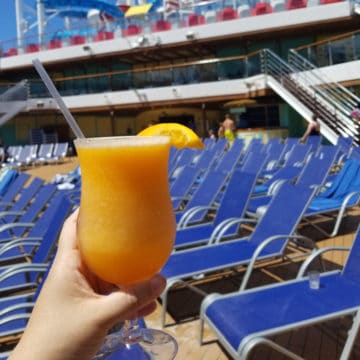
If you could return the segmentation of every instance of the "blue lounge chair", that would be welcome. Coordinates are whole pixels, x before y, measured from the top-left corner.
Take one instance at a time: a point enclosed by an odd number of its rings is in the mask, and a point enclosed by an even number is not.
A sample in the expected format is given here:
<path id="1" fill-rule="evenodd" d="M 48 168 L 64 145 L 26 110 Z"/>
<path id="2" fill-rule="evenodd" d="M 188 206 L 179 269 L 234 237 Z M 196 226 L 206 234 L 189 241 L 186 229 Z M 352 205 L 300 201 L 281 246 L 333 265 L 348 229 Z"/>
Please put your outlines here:
<path id="1" fill-rule="evenodd" d="M 0 223 L 10 223 L 15 221 L 18 216 L 22 215 L 27 206 L 31 203 L 36 194 L 44 184 L 43 180 L 39 178 L 34 178 L 30 184 L 26 187 L 24 187 L 13 204 L 5 210 L 0 211 Z"/>
<path id="2" fill-rule="evenodd" d="M 19 292 L 32 289 L 37 287 L 39 277 L 46 272 L 49 265 L 56 241 L 62 226 L 62 225 L 72 208 L 71 202 L 63 194 L 58 194 L 53 198 L 45 212 L 46 220 L 41 222 L 41 227 L 43 227 L 43 240 L 32 258 L 32 263 L 26 262 L 10 265 L 5 265 L 0 267 L 0 295 L 1 297 L 10 295 Z"/>
<path id="3" fill-rule="evenodd" d="M 9 184 L 5 191 L 2 195 L 0 199 L 0 210 L 4 210 L 9 207 L 12 206 L 16 198 L 19 194 L 26 183 L 30 178 L 30 175 L 26 173 L 18 173 L 14 170 L 9 170 L 12 172 L 17 174 L 17 175 L 13 181 Z"/>
<path id="4" fill-rule="evenodd" d="M 16 178 L 18 176 L 18 172 L 16 170 L 10 169 L 6 169 L 2 171 L 0 175 L 0 196 L 3 196 L 7 191 L 9 187 Z"/>
<path id="5" fill-rule="evenodd" d="M 64 219 L 64 216 L 67 216 L 66 208 L 64 205 L 62 214 L 58 214 L 56 206 L 52 206 L 52 202 L 57 200 L 51 200 L 51 202 L 34 224 L 32 227 L 24 237 L 16 237 L 0 245 L 0 266 L 17 263 L 28 261 L 32 261 L 33 257 L 38 253 L 42 255 L 43 262 L 48 262 L 54 250 L 56 241 L 60 231 L 62 224 L 59 220 L 54 218 L 59 216 Z M 63 195 L 57 194 L 54 197 Z"/>
<path id="6" fill-rule="evenodd" d="M 326 235 L 330 237 L 336 236 L 338 232 L 346 211 L 356 206 L 360 203 L 360 160 L 348 159 L 329 188 L 315 197 L 309 206 L 304 216 L 305 221 Z M 333 229 L 329 232 L 317 225 L 313 220 L 319 216 L 323 218 L 328 217 L 335 220 Z"/>
<path id="7" fill-rule="evenodd" d="M 192 221 L 190 216 L 187 221 L 180 225 L 184 226 L 178 229 L 176 233 L 175 246 L 174 244 L 175 249 L 179 249 L 190 246 L 199 245 L 206 243 L 211 235 L 217 229 L 222 226 L 223 222 L 235 217 L 240 217 L 244 214 L 247 207 L 248 200 L 256 180 L 256 174 L 247 173 L 236 170 L 231 176 L 220 202 L 219 206 L 216 210 L 215 218 L 211 222 L 196 225 L 188 226 L 188 223 Z M 237 228 L 234 227 L 228 234 L 228 236 L 237 232 Z M 204 208 L 198 207 L 196 211 L 203 212 Z M 195 216 L 197 212 L 193 212 L 193 216 Z"/>
<path id="8" fill-rule="evenodd" d="M 338 248 L 325 248 L 312 255 L 300 270 L 298 279 L 224 295 L 209 295 L 203 302 L 201 307 L 200 336 L 202 342 L 203 325 L 205 321 L 215 333 L 223 346 L 234 359 L 246 360 L 252 350 L 259 345 L 267 346 L 283 355 L 293 359 L 301 359 L 303 358 L 276 342 L 275 335 L 288 331 L 293 330 L 349 315 L 353 315 L 353 323 L 347 335 L 345 345 L 339 359 L 344 360 L 349 359 L 360 325 L 360 227 L 359 227 L 349 256 L 343 270 L 324 273 L 320 275 L 320 288 L 316 290 L 310 288 L 308 279 L 303 277 L 306 267 L 318 255 L 331 250 L 342 250 Z"/>
<path id="9" fill-rule="evenodd" d="M 46 206 L 51 197 L 55 194 L 56 190 L 56 186 L 53 184 L 46 184 L 39 190 L 31 204 L 26 208 L 24 212 L 20 212 L 21 215 L 17 217 L 16 221 L 11 223 L 7 223 L 0 225 L 0 244 L 5 243 L 14 238 L 22 236 L 25 232 L 34 225 L 34 223 L 41 212 Z"/>
<path id="10" fill-rule="evenodd" d="M 215 200 L 217 196 L 221 191 L 223 187 L 228 176 L 226 173 L 222 172 L 214 171 L 210 170 L 202 180 L 182 210 L 175 212 L 176 220 L 181 228 L 183 222 L 187 221 L 186 218 L 191 217 L 191 222 L 198 222 L 203 220 L 205 215 L 207 212 L 203 207 L 211 207 Z M 202 207 L 203 211 L 197 211 L 199 206 Z M 191 214 L 196 211 L 195 215 Z"/>
<path id="11" fill-rule="evenodd" d="M 172 202 L 173 207 L 175 211 L 178 210 L 185 200 L 189 200 L 190 193 L 201 171 L 196 167 L 188 165 L 183 167 L 181 171 L 177 177 L 173 182 L 170 187 L 170 194 Z"/>
<path id="12" fill-rule="evenodd" d="M 305 143 L 307 145 L 311 145 L 312 149 L 312 151 L 315 151 L 315 153 L 320 146 L 322 140 L 322 136 L 320 135 L 309 135 Z"/>
<path id="13" fill-rule="evenodd" d="M 203 150 L 199 150 L 198 154 L 196 155 L 195 156 L 192 162 L 192 165 L 196 167 L 205 171 L 211 169 L 217 157 L 216 150 L 215 146 L 214 148 L 207 148 Z"/>
<path id="14" fill-rule="evenodd" d="M 173 161 L 171 166 L 169 170 L 169 177 L 171 181 L 175 178 L 176 178 L 178 169 L 182 168 L 184 166 L 190 166 L 193 160 L 196 153 L 195 149 L 189 148 L 183 148 L 185 149 L 178 150 L 176 154 L 176 157 Z"/>
<path id="15" fill-rule="evenodd" d="M 334 164 L 337 152 L 337 148 L 333 148 L 332 152 L 328 151 L 326 156 L 321 156 L 321 153 L 317 156 L 312 156 L 302 168 L 291 167 L 299 173 L 296 178 L 288 177 L 281 177 L 275 181 L 273 181 L 268 189 L 268 195 L 259 196 L 253 197 L 250 201 L 247 213 L 249 216 L 256 217 L 258 209 L 267 205 L 273 195 L 282 184 L 289 181 L 305 186 L 309 186 L 320 189 L 325 183 Z M 290 170 L 287 174 L 289 175 L 293 174 Z"/>
<path id="16" fill-rule="evenodd" d="M 215 167 L 215 170 L 230 173 L 233 171 L 240 162 L 242 155 L 242 150 L 244 146 L 243 142 L 239 139 L 237 139 L 230 148 L 230 149 L 223 153 L 223 154 L 219 159 Z"/>
<path id="17" fill-rule="evenodd" d="M 267 162 L 264 167 L 264 171 L 274 169 L 280 158 L 281 160 L 282 156 L 282 155 L 284 151 L 284 144 L 279 142 L 277 138 L 276 141 L 270 141 L 272 142 L 266 144 L 264 149 L 266 154 L 268 158 Z"/>
<path id="18" fill-rule="evenodd" d="M 238 266 L 247 266 L 247 271 L 244 277 L 242 286 L 246 286 L 248 280 L 255 262 L 272 259 L 283 255 L 289 239 L 296 237 L 294 233 L 304 213 L 312 198 L 314 190 L 308 187 L 300 188 L 292 184 L 285 184 L 272 199 L 267 210 L 255 227 L 253 231 L 249 236 L 234 240 L 222 241 L 222 234 L 226 229 L 209 240 L 207 245 L 176 252 L 171 255 L 161 272 L 167 279 L 167 285 L 161 296 L 162 302 L 162 324 L 165 324 L 165 314 L 167 307 L 167 295 L 171 288 L 178 283 L 188 286 L 192 289 L 198 290 L 188 282 L 192 277 Z M 250 219 L 236 219 L 229 222 L 227 226 L 232 226 L 232 223 L 247 223 Z"/>

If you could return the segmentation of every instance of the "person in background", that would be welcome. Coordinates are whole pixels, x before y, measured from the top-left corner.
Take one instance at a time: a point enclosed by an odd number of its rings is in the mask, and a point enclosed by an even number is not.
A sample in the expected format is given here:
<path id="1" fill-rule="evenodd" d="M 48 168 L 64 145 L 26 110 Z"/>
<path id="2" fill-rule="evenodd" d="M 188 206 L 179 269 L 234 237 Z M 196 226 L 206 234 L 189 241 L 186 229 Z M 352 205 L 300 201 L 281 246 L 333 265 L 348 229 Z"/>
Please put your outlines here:
<path id="1" fill-rule="evenodd" d="M 214 131 L 213 129 L 209 129 L 208 132 L 208 137 L 213 140 L 216 140 L 216 136 Z"/>
<path id="2" fill-rule="evenodd" d="M 218 129 L 217 133 L 217 137 L 220 139 L 225 137 L 225 131 L 223 126 L 222 123 L 220 123 Z"/>
<path id="3" fill-rule="evenodd" d="M 356 108 L 351 111 L 350 116 L 355 120 L 358 122 L 360 121 L 360 105 L 359 108 Z"/>
<path id="4" fill-rule="evenodd" d="M 79 211 L 75 211 L 65 222 L 60 236 L 58 250 L 52 266 L 35 305 L 25 330 L 19 342 L 10 355 L 9 360 L 72 360 L 91 360 L 101 347 L 109 330 L 120 322 L 148 315 L 156 308 L 156 299 L 161 293 L 165 286 L 165 279 L 160 275 L 156 275 L 147 281 L 130 286 L 125 289 L 121 289 L 117 286 L 102 281 L 91 273 L 82 260 L 76 239 L 76 231 Z"/>
<path id="5" fill-rule="evenodd" d="M 230 146 L 234 141 L 235 139 L 235 123 L 233 119 L 231 118 L 230 114 L 226 114 L 225 117 L 224 121 L 221 124 L 224 130 L 224 136 L 228 141 Z"/>
<path id="6" fill-rule="evenodd" d="M 305 132 L 301 138 L 300 137 L 300 142 L 303 143 L 305 143 L 309 136 L 320 135 L 320 124 L 318 121 L 318 116 L 317 114 L 313 114 L 312 120 L 309 123 Z"/>

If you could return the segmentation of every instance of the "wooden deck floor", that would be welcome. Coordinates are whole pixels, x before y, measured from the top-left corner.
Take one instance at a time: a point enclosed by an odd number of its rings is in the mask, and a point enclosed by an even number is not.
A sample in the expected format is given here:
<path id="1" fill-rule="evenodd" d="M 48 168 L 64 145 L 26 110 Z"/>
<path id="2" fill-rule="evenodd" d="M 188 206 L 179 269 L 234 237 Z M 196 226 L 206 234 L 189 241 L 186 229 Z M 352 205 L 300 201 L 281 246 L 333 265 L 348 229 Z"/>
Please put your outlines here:
<path id="1" fill-rule="evenodd" d="M 185 289 L 178 289 L 171 292 L 169 299 L 169 308 L 166 321 L 167 325 L 165 329 L 177 339 L 179 345 L 179 349 L 176 360 L 221 360 L 230 359 L 229 355 L 225 352 L 209 329 L 205 329 L 204 344 L 200 346 L 198 341 L 199 327 L 198 317 L 201 297 Z M 350 319 L 345 319 L 329 322 L 324 326 L 314 326 L 286 333 L 276 338 L 279 343 L 284 344 L 308 360 L 337 360 L 342 349 L 343 341 L 350 323 Z M 325 238 L 311 227 L 307 226 L 300 227 L 299 232 L 304 235 L 310 236 L 321 247 L 338 245 L 343 246 L 351 246 L 352 241 L 360 219 L 360 210 L 354 210 L 347 215 L 342 224 L 339 235 L 333 238 Z M 270 264 L 265 268 L 258 269 L 250 284 L 250 287 L 266 283 L 294 278 L 298 267 L 298 262 L 279 261 Z M 237 290 L 241 277 L 241 273 L 228 272 L 214 278 L 209 282 L 204 282 L 198 285 L 208 293 L 215 292 L 229 292 Z M 48 180 L 52 178 L 55 173 L 65 173 L 73 169 L 77 164 L 77 159 L 73 158 L 61 165 L 53 165 L 29 170 L 29 172 Z M 348 253 L 334 252 L 325 256 L 327 269 L 340 268 L 344 263 Z M 252 360 L 277 360 L 284 359 L 284 357 L 265 349 L 261 349 L 252 355 Z M 161 303 L 152 315 L 146 318 L 146 322 L 149 327 L 160 328 L 160 321 Z M 360 348 L 355 347 L 350 360 L 360 359 Z"/>

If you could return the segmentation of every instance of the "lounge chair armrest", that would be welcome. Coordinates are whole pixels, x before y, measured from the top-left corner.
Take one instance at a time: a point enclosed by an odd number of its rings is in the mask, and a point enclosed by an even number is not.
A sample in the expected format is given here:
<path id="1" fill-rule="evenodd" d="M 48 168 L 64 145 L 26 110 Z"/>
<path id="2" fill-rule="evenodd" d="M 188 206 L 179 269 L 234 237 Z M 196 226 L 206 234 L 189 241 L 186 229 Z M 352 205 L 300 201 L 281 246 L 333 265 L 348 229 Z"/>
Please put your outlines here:
<path id="1" fill-rule="evenodd" d="M 346 195 L 346 197 L 344 199 L 338 212 L 333 230 L 331 234 L 329 234 L 329 237 L 333 237 L 337 235 L 340 225 L 341 222 L 348 205 L 348 204 L 353 197 L 358 197 L 357 202 L 358 203 L 359 203 L 360 197 L 360 191 L 353 191 Z"/>
<path id="2" fill-rule="evenodd" d="M 36 246 L 40 245 L 40 244 L 42 240 L 41 238 L 16 238 L 0 246 L 0 256 L 4 255 L 6 252 L 14 248 L 16 248 L 20 246 L 30 246 L 28 245 Z M 0 261 L 2 260 L 0 257 Z"/>
<path id="3" fill-rule="evenodd" d="M 354 191 L 352 192 L 351 192 L 346 196 L 344 200 L 344 204 L 347 204 L 351 199 L 352 198 L 356 196 L 359 196 L 359 200 L 360 198 L 360 191 Z"/>
<path id="4" fill-rule="evenodd" d="M 285 182 L 290 181 L 287 179 L 279 179 L 270 184 L 270 185 L 267 192 L 267 195 L 272 195 L 276 194 L 279 189 Z"/>
<path id="5" fill-rule="evenodd" d="M 2 325 L 6 322 L 7 322 L 5 317 L 5 319 L 3 318 L 5 315 L 8 316 L 12 316 L 11 313 L 20 309 L 31 309 L 34 307 L 35 303 L 36 302 L 23 302 L 25 303 L 20 303 L 9 306 L 4 309 L 3 308 L 0 312 L 0 316 L 2 319 L 0 321 L 0 325 Z M 23 314 L 19 314 L 17 315 L 21 315 Z M 2 321 L 5 320 L 5 322 Z"/>
<path id="6" fill-rule="evenodd" d="M 172 202 L 174 200 L 186 200 L 189 198 L 185 196 L 172 196 L 171 198 Z"/>
<path id="7" fill-rule="evenodd" d="M 10 266 L 0 274 L 0 283 L 5 280 L 17 274 L 23 273 L 34 272 L 44 273 L 46 272 L 49 265 L 50 264 L 19 264 L 11 266 Z"/>
<path id="8" fill-rule="evenodd" d="M 252 257 L 248 265 L 241 284 L 239 291 L 241 291 L 245 290 L 254 267 L 257 260 L 262 251 L 271 243 L 278 240 L 283 239 L 289 239 L 285 242 L 284 246 L 285 248 L 287 244 L 291 236 L 287 234 L 283 235 L 279 234 L 270 237 L 261 242 L 258 246 L 254 252 Z"/>
<path id="9" fill-rule="evenodd" d="M 9 207 L 13 205 L 15 203 L 11 202 L 4 202 L 0 201 L 0 206 L 9 206 Z"/>
<path id="10" fill-rule="evenodd" d="M 297 275 L 297 279 L 304 277 L 307 270 L 311 263 L 320 256 L 322 256 L 325 252 L 334 251 L 350 251 L 351 247 L 324 247 L 326 248 L 321 248 L 314 252 L 310 254 L 307 258 L 303 263 L 300 268 Z"/>
<path id="11" fill-rule="evenodd" d="M 294 235 L 289 236 L 289 239 L 294 245 L 304 247 L 310 249 L 317 249 L 317 246 L 315 242 L 310 238 L 306 236 L 297 234 L 292 234 Z"/>
<path id="12" fill-rule="evenodd" d="M 24 213 L 24 211 L 1 211 L 0 213 L 0 217 L 3 217 L 11 215 L 18 216 L 23 215 Z"/>
<path id="13" fill-rule="evenodd" d="M 184 213 L 180 219 L 177 226 L 178 229 L 185 228 L 187 227 L 193 216 L 194 216 L 198 213 L 205 210 L 208 211 L 213 210 L 217 210 L 217 208 L 212 206 L 197 206 L 192 208 L 191 208 Z"/>
<path id="14" fill-rule="evenodd" d="M 30 318 L 31 314 L 32 313 L 24 313 L 22 314 L 18 314 L 9 316 L 4 318 L 0 320 L 0 325 L 4 325 L 4 324 L 19 320 L 26 320 Z"/>
<path id="15" fill-rule="evenodd" d="M 31 228 L 36 224 L 32 223 L 24 223 L 18 222 L 20 223 L 13 223 L 5 224 L 0 226 L 0 232 L 8 230 L 19 227 Z"/>
<path id="16" fill-rule="evenodd" d="M 230 218 L 225 220 L 216 226 L 216 227 L 213 231 L 208 242 L 208 244 L 214 244 L 219 243 L 228 229 L 237 224 L 240 226 L 243 223 L 257 223 L 257 219 L 241 218 Z"/>

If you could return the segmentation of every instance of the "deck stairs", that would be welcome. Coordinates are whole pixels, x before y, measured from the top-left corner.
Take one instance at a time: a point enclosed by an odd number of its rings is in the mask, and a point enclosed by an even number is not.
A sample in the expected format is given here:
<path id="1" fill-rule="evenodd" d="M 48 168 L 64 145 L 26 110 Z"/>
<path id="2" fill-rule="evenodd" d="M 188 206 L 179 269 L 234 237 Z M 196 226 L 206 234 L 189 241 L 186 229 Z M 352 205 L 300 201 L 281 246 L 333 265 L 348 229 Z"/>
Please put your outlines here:
<path id="1" fill-rule="evenodd" d="M 351 137 L 354 139 L 353 144 L 358 146 L 360 144 L 359 131 L 359 125 L 350 115 L 351 111 L 360 103 L 360 99 L 342 85 L 331 80 L 318 68 L 306 59 L 293 50 L 289 50 L 289 56 L 287 62 L 270 50 L 264 49 L 261 56 L 262 62 L 262 70 L 266 77 L 267 86 L 271 88 L 309 122 L 315 112 L 318 115 L 321 126 L 321 132 L 331 143 L 336 144 L 339 137 Z"/>

